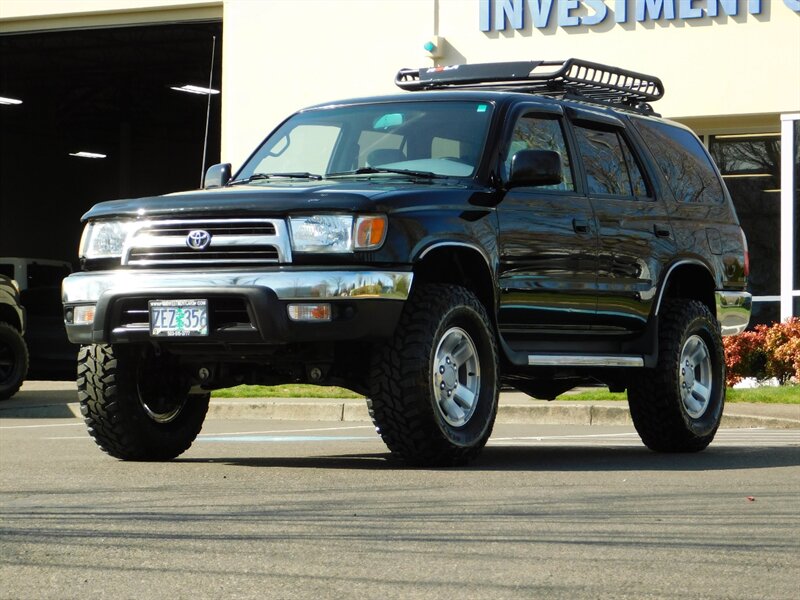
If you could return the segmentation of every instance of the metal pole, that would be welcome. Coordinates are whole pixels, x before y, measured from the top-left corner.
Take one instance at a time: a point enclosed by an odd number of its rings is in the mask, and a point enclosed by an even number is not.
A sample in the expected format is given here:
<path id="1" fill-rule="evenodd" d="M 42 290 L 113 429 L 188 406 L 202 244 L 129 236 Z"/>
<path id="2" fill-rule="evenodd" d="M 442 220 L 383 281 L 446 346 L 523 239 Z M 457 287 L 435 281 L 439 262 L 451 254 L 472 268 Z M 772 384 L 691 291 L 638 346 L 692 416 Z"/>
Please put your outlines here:
<path id="1" fill-rule="evenodd" d="M 212 44 L 211 63 L 209 76 L 207 109 L 203 149 L 203 155 L 201 168 L 200 187 L 203 188 L 206 165 L 206 160 L 210 115 L 211 101 L 212 95 L 211 91 L 213 83 L 213 74 L 215 54 L 216 36 L 212 36 Z"/>

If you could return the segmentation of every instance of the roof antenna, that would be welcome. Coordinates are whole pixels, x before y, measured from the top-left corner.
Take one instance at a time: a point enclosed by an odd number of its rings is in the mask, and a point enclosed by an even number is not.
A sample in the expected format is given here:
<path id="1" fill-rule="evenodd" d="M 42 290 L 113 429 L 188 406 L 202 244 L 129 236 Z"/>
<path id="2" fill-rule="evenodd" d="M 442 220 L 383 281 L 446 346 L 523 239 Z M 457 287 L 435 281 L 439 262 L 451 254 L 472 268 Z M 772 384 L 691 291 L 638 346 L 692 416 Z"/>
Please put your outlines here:
<path id="1" fill-rule="evenodd" d="M 208 138 L 210 116 L 211 100 L 213 94 L 210 91 L 213 85 L 213 76 L 216 41 L 216 36 L 212 36 L 212 47 L 210 71 L 209 76 L 207 110 L 205 128 L 202 163 L 201 167 L 200 188 L 202 188 L 204 184 Z"/>

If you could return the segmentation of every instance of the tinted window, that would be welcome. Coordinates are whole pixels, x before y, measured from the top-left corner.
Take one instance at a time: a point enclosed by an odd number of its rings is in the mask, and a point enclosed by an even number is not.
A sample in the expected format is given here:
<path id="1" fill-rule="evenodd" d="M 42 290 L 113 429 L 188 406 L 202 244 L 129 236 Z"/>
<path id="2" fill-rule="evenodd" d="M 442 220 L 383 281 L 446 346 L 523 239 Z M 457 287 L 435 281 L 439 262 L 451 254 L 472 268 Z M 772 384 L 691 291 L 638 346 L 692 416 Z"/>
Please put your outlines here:
<path id="1" fill-rule="evenodd" d="M 636 125 L 646 142 L 676 199 L 681 202 L 694 203 L 720 203 L 724 198 L 722 187 L 717 177 L 710 159 L 702 144 L 690 131 L 660 122 L 641 119 L 635 119 Z"/>
<path id="2" fill-rule="evenodd" d="M 571 191 L 575 189 L 572 171 L 561 125 L 559 119 L 530 115 L 526 115 L 519 119 L 514 129 L 504 163 L 505 176 L 509 175 L 512 158 L 516 152 L 527 149 L 548 150 L 558 152 L 561 156 L 563 180 L 561 184 L 546 186 L 538 186 L 537 189 L 549 189 Z"/>
<path id="3" fill-rule="evenodd" d="M 627 167 L 634 196 L 641 197 L 645 197 L 649 196 L 648 189 L 639 167 L 632 152 L 627 143 L 623 142 L 622 147 Z"/>
<path id="4" fill-rule="evenodd" d="M 630 149 L 617 131 L 605 129 L 597 129 L 584 126 L 576 126 L 576 133 L 579 149 L 586 171 L 588 191 L 592 194 L 622 196 L 626 197 L 647 196 L 647 188 L 639 168 Z"/>

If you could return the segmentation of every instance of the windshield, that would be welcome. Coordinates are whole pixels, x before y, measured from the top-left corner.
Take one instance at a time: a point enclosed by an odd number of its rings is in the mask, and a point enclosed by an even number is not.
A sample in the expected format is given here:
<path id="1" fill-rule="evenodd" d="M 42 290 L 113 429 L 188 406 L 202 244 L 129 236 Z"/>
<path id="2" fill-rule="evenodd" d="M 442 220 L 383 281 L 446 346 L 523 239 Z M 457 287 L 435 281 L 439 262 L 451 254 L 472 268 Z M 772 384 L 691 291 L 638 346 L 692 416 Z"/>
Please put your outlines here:
<path id="1" fill-rule="evenodd" d="M 488 103 L 467 101 L 411 101 L 348 106 L 308 110 L 294 115 L 269 137 L 237 175 L 238 181 L 303 176 L 347 177 L 353 175 L 407 175 L 417 177 L 469 177 L 473 175 L 482 152 L 493 108 Z"/>

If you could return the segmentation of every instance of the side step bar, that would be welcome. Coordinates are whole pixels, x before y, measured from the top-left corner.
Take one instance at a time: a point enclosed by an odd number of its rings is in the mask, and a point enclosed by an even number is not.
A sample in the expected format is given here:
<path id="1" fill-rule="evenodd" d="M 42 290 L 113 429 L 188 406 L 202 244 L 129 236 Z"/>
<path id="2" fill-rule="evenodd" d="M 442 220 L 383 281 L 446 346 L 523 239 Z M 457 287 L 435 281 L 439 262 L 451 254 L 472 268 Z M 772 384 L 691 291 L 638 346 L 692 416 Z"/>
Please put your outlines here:
<path id="1" fill-rule="evenodd" d="M 644 357 L 631 355 L 584 355 L 562 354 L 530 354 L 528 357 L 528 366 L 567 366 L 590 367 L 635 367 L 639 368 L 644 367 Z"/>

